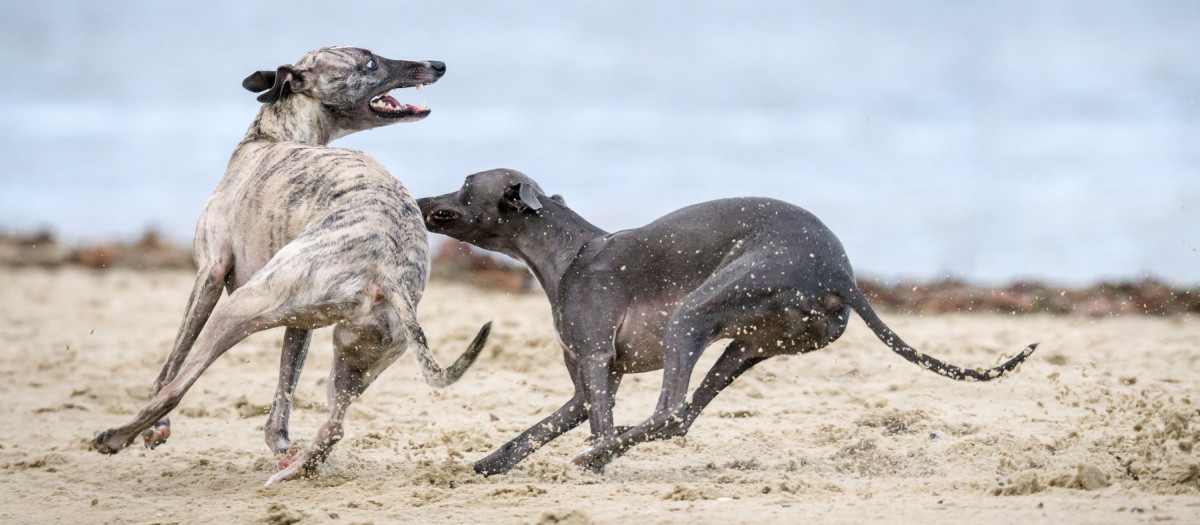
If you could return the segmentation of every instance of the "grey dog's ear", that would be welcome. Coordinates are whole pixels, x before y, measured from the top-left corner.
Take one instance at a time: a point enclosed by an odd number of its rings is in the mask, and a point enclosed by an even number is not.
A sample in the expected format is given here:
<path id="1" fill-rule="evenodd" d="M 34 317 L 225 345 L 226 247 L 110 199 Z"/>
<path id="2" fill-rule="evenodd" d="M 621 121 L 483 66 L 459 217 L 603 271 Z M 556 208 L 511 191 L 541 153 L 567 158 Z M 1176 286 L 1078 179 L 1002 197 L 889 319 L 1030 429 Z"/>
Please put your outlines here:
<path id="1" fill-rule="evenodd" d="M 252 92 L 270 91 L 257 97 L 258 101 L 263 103 L 274 102 L 285 94 L 285 90 L 290 91 L 290 84 L 293 79 L 293 71 L 290 65 L 281 66 L 275 71 L 264 70 L 255 72 L 244 79 L 241 86 Z"/>
<path id="2" fill-rule="evenodd" d="M 565 199 L 559 194 L 555 194 L 550 196 L 551 200 L 556 202 L 560 205 L 565 206 Z"/>
<path id="3" fill-rule="evenodd" d="M 504 194 L 505 202 L 520 211 L 534 210 L 534 211 L 542 209 L 542 205 L 538 199 L 534 188 L 531 184 L 522 182 L 509 186 Z"/>

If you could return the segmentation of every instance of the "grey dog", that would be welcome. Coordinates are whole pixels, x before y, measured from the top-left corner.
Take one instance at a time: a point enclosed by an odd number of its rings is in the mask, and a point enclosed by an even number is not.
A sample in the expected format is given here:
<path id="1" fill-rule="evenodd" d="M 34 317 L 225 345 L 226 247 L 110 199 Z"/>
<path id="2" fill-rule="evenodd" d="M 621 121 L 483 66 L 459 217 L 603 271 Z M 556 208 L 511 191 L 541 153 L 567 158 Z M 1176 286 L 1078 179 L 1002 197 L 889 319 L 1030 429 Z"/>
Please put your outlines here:
<path id="1" fill-rule="evenodd" d="M 168 414 L 202 373 L 224 352 L 251 333 L 285 325 L 278 389 L 264 429 L 266 442 L 275 454 L 280 469 L 267 484 L 307 472 L 322 462 L 343 433 L 342 422 L 351 400 L 359 395 L 412 344 L 426 383 L 438 387 L 454 383 L 479 355 L 491 327 L 489 322 L 452 366 L 443 370 L 429 349 L 415 314 L 429 274 L 427 236 L 419 210 L 406 188 L 371 157 L 361 152 L 325 146 L 333 139 L 356 131 L 426 118 L 430 110 L 397 102 L 388 91 L 436 82 L 445 72 L 444 63 L 389 60 L 360 48 L 332 47 L 308 52 L 294 64 L 252 74 L 242 82 L 264 104 L 232 156 L 224 176 L 202 210 L 195 234 L 194 255 L 199 271 L 174 346 L 152 386 L 150 402 L 129 423 L 100 432 L 91 443 L 101 453 L 115 453 L 142 435 L 146 447 L 154 448 L 170 435 Z M 291 399 L 307 353 L 312 329 L 334 324 L 334 360 L 328 383 L 330 415 L 307 452 L 292 446 L 288 432 Z M 229 298 L 218 302 L 225 288 Z"/>
<path id="2" fill-rule="evenodd" d="M 684 435 L 697 416 L 719 392 L 752 366 L 776 355 L 805 353 L 827 346 L 843 333 L 853 309 L 891 350 L 922 367 L 952 379 L 988 381 L 1014 369 L 1034 351 L 1035 344 L 994 369 L 961 369 L 914 350 L 883 323 L 860 291 L 840 240 L 812 214 L 789 203 L 763 198 L 741 198 L 712 201 L 684 208 L 641 228 L 608 234 L 567 208 L 560 195 L 547 198 L 535 181 L 516 171 L 499 169 L 470 175 L 458 192 L 418 200 L 429 230 L 525 261 L 540 281 L 551 303 L 554 323 L 575 390 L 574 396 L 555 412 L 474 465 L 478 474 L 505 473 L 542 445 L 589 419 L 594 446 L 575 458 L 575 462 L 596 472 L 638 442 Z M 623 374 L 651 371 L 663 368 L 663 383 L 657 407 L 650 418 L 634 428 L 613 426 L 613 399 Z M 687 403 L 689 376 L 707 345 L 724 338 L 732 339 Z"/>

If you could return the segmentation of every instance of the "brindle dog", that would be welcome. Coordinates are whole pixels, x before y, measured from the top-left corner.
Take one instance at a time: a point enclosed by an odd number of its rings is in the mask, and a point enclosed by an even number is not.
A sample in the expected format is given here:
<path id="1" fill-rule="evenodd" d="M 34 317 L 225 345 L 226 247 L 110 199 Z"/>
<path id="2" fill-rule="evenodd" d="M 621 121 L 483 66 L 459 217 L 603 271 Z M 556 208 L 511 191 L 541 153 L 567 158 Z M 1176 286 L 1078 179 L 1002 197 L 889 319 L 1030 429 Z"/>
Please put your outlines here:
<path id="1" fill-rule="evenodd" d="M 684 435 L 705 406 L 741 374 L 772 356 L 805 353 L 822 348 L 841 337 L 853 309 L 883 342 L 903 358 L 953 380 L 990 381 L 1015 368 L 1034 351 L 1034 344 L 1003 364 L 988 370 L 965 369 L 941 362 L 908 346 L 877 316 L 856 284 L 849 261 L 838 238 L 812 214 L 788 203 L 764 198 L 725 199 L 689 206 L 639 228 L 609 234 L 572 212 L 557 195 L 547 198 L 533 179 L 511 169 L 472 174 L 458 192 L 418 200 L 429 230 L 522 260 L 531 268 L 546 292 L 576 394 L 560 409 L 474 465 L 484 475 L 504 473 L 547 442 L 589 419 L 595 446 L 577 457 L 575 462 L 597 472 L 624 451 L 642 441 Z M 663 385 L 656 410 L 648 420 L 630 429 L 613 426 L 612 411 L 616 390 L 624 374 L 650 371 L 663 368 Z M 733 339 L 687 402 L 688 379 L 702 352 L 714 341 Z"/>
<path id="2" fill-rule="evenodd" d="M 388 91 L 436 82 L 445 72 L 444 63 L 390 60 L 358 47 L 328 47 L 305 54 L 296 64 L 253 73 L 242 84 L 264 103 L 229 162 L 226 173 L 202 210 L 195 234 L 194 255 L 199 271 L 175 344 L 151 389 L 151 402 L 127 424 L 98 433 L 92 447 L 103 453 L 115 453 L 141 436 L 149 449 L 163 443 L 170 433 L 168 414 L 197 379 L 220 355 L 249 334 L 285 325 L 278 387 L 263 431 L 280 469 L 267 484 L 307 472 L 320 464 L 343 434 L 342 420 L 352 399 L 358 396 L 412 344 L 426 383 L 438 388 L 455 382 L 477 358 L 490 330 L 489 322 L 450 368 L 443 370 L 427 346 L 415 313 L 427 280 L 429 262 L 427 236 L 420 212 L 406 188 L 371 157 L 358 151 L 326 147 L 331 140 L 360 130 L 426 118 L 431 110 L 397 102 Z M 307 452 L 292 446 L 287 429 L 291 400 L 313 329 L 334 324 L 334 362 L 328 382 L 330 415 Z M 218 302 L 225 288 L 229 298 Z"/>

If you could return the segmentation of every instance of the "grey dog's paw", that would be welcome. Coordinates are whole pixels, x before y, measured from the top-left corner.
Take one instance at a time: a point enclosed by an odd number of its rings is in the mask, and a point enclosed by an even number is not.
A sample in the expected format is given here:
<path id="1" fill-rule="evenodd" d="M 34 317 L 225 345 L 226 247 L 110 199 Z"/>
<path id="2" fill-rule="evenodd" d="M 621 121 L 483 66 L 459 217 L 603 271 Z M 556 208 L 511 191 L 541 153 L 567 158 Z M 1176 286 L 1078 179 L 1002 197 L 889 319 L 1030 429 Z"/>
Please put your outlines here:
<path id="1" fill-rule="evenodd" d="M 473 468 L 476 473 L 486 477 L 502 473 L 503 469 L 496 465 L 488 462 L 485 460 L 481 460 L 474 463 Z"/>
<path id="2" fill-rule="evenodd" d="M 634 428 L 633 426 L 623 425 L 618 425 L 614 427 L 614 434 L 618 436 Z M 589 446 L 594 445 L 601 440 L 597 435 L 591 435 L 587 438 L 586 442 Z"/>
<path id="3" fill-rule="evenodd" d="M 496 451 L 490 454 L 486 457 L 477 461 L 473 464 L 473 468 L 476 473 L 486 477 L 494 475 L 504 474 L 508 472 L 514 465 L 509 456 L 511 444 L 506 444 Z"/>
<path id="4" fill-rule="evenodd" d="M 611 453 L 604 452 L 604 447 L 598 446 L 594 446 L 576 455 L 573 459 L 572 463 L 596 474 L 602 475 L 606 466 L 612 459 Z"/>

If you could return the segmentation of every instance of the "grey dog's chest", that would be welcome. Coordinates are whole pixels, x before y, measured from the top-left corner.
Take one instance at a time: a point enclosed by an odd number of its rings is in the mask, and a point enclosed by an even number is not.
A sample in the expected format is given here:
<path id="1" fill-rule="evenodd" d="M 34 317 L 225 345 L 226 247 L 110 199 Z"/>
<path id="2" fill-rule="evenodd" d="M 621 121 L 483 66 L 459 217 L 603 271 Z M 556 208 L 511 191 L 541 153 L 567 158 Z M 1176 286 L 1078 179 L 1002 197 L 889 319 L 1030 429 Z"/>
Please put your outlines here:
<path id="1" fill-rule="evenodd" d="M 626 308 L 624 318 L 620 321 L 615 335 L 616 359 L 616 367 L 624 373 L 637 373 L 657 370 L 662 367 L 662 347 L 665 327 L 676 307 L 675 302 L 659 299 L 632 303 Z"/>

